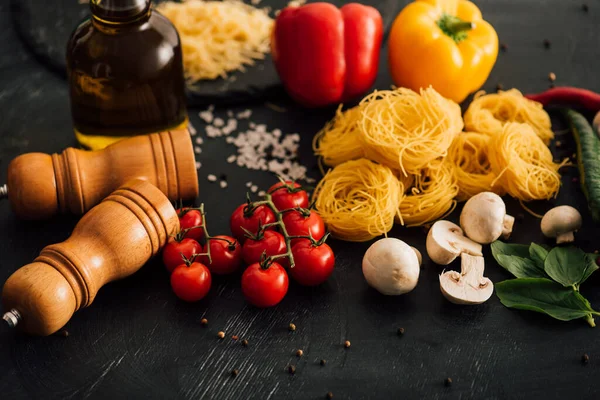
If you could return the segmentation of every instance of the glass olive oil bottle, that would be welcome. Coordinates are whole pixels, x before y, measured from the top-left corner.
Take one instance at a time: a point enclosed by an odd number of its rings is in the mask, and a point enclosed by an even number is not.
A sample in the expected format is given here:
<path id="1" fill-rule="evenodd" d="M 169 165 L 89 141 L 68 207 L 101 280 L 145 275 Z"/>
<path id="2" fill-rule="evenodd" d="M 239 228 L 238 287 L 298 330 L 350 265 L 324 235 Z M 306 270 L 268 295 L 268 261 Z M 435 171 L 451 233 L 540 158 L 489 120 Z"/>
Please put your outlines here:
<path id="1" fill-rule="evenodd" d="M 151 0 L 90 0 L 92 16 L 77 27 L 69 40 L 67 50 L 67 63 L 72 115 L 76 138 L 83 147 L 90 149 L 99 149 L 126 137 L 187 126 L 187 115 L 185 105 L 185 84 L 180 39 L 175 27 L 163 16 L 151 8 Z"/>

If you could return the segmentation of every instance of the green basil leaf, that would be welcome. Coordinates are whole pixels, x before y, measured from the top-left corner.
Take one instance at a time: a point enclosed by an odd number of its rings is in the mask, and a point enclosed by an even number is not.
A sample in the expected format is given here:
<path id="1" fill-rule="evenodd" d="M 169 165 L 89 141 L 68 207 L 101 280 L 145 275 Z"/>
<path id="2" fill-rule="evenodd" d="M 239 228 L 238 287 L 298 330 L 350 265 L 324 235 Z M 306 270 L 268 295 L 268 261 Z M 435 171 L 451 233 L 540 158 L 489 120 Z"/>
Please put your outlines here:
<path id="1" fill-rule="evenodd" d="M 551 250 L 545 260 L 544 267 L 545 272 L 554 280 L 566 287 L 571 286 L 577 286 L 591 274 L 593 270 L 586 276 L 585 276 L 589 267 L 588 262 L 588 258 L 583 250 L 570 246 L 572 247 L 556 247 Z"/>
<path id="2" fill-rule="evenodd" d="M 504 281 L 496 284 L 495 287 L 497 296 L 506 307 L 533 311 L 546 314 L 558 320 L 567 321 L 580 318 L 585 318 L 590 325 L 594 326 L 593 314 L 597 314 L 591 307 L 590 303 L 579 293 L 570 288 L 564 288 L 559 284 L 548 279 L 534 278 L 525 278 Z"/>
<path id="3" fill-rule="evenodd" d="M 493 256 L 498 262 L 497 256 L 502 255 L 517 256 L 523 258 L 529 258 L 529 246 L 520 244 L 510 244 L 497 240 L 491 244 L 491 248 Z"/>
<path id="4" fill-rule="evenodd" d="M 583 275 L 579 283 L 580 284 L 587 280 L 591 274 L 600 268 L 596 262 L 597 257 L 599 256 L 596 254 L 591 254 L 589 253 L 585 255 L 586 261 L 586 267 L 584 271 Z"/>
<path id="5" fill-rule="evenodd" d="M 548 278 L 548 275 L 544 271 L 537 266 L 535 262 L 529 259 L 516 256 L 511 256 L 503 254 L 499 254 L 495 258 L 501 266 L 507 270 L 517 278 Z"/>
<path id="6" fill-rule="evenodd" d="M 531 243 L 529 249 L 529 256 L 535 263 L 539 268 L 544 269 L 544 263 L 547 256 L 549 252 L 549 250 L 542 246 L 538 245 L 534 243 Z"/>

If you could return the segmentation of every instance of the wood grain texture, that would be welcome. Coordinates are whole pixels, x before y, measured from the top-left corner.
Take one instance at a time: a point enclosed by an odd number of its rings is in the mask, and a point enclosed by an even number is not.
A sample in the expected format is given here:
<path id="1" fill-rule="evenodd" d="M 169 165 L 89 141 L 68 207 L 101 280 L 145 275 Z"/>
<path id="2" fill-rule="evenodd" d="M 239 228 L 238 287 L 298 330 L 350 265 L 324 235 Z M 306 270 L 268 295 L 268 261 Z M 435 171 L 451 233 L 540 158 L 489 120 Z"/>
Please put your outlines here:
<path id="1" fill-rule="evenodd" d="M 100 151 L 85 151 L 69 147 L 60 154 L 29 153 L 21 155 L 12 160 L 8 168 L 8 196 L 14 211 L 21 218 L 34 220 L 48 218 L 58 213 L 69 213 L 81 215 L 97 204 L 114 190 L 129 180 L 138 178 L 147 180 L 158 187 L 172 201 L 195 199 L 198 195 L 198 182 L 193 148 L 188 130 L 175 130 L 153 134 L 137 136 L 114 144 Z"/>
<path id="2" fill-rule="evenodd" d="M 179 221 L 175 210 L 166 196 L 152 184 L 141 180 L 133 180 L 109 195 L 100 204 L 93 208 L 79 221 L 70 237 L 64 242 L 47 246 L 33 262 L 22 267 L 9 277 L 2 290 L 2 302 L 5 310 L 16 310 L 22 319 L 16 327 L 28 334 L 46 336 L 55 332 L 67 323 L 75 311 L 91 304 L 100 288 L 109 282 L 127 277 L 138 270 L 164 246 L 170 236 L 176 233 L 179 227 Z"/>
<path id="3" fill-rule="evenodd" d="M 3 398 L 175 399 L 323 399 L 330 390 L 336 399 L 600 399 L 597 377 L 600 372 L 599 328 L 590 329 L 584 321 L 563 323 L 538 314 L 505 309 L 495 295 L 483 306 L 464 308 L 447 303 L 439 291 L 438 275 L 442 270 L 425 258 L 418 287 L 408 295 L 389 298 L 369 288 L 361 274 L 361 258 L 369 244 L 353 244 L 331 241 L 338 262 L 333 275 L 324 286 L 307 290 L 291 283 L 288 296 L 273 310 L 256 310 L 245 303 L 239 287 L 239 276 L 214 280 L 210 295 L 198 304 L 185 304 L 174 298 L 161 260 L 154 260 L 131 277 L 106 285 L 98 294 L 92 306 L 79 311 L 66 326 L 70 337 L 29 338 L 0 327 L 0 392 Z M 600 59 L 600 6 L 589 0 L 590 13 L 582 13 L 580 2 L 553 0 L 480 0 L 478 4 L 508 48 L 500 57 L 484 89 L 492 91 L 498 83 L 530 92 L 546 89 L 548 72 L 556 72 L 557 84 L 574 85 L 600 91 L 596 60 Z M 73 145 L 66 84 L 37 63 L 13 33 L 6 4 L 0 1 L 0 175 L 3 179 L 9 161 L 20 153 L 39 151 L 51 154 Z M 243 201 L 248 180 L 266 190 L 275 180 L 270 174 L 237 168 L 225 161 L 234 150 L 223 138 L 209 139 L 204 136 L 199 179 L 204 186 L 198 201 L 205 202 L 210 233 L 228 233 L 228 215 Z M 32 261 L 44 246 L 67 238 L 77 221 L 65 218 L 33 222 L 17 220 L 6 202 L 0 204 L 0 283 L 20 266 Z M 259 104 L 252 105 L 252 122 L 301 134 L 300 160 L 309 167 L 317 166 L 310 147 L 312 136 L 336 110 L 307 111 L 298 109 L 284 98 L 276 102 L 289 110 L 281 114 Z M 539 213 L 559 204 L 572 204 L 584 214 L 584 227 L 577 237 L 577 244 L 589 252 L 599 249 L 600 228 L 592 226 L 573 168 L 565 168 L 560 196 L 554 201 L 529 204 Z M 524 219 L 516 221 L 512 239 L 514 243 L 544 242 L 538 220 L 526 214 L 515 201 L 507 201 L 510 215 L 524 214 Z M 553 124 L 564 146 L 551 148 L 558 158 L 570 155 L 575 148 L 563 122 L 554 115 Z M 424 251 L 425 235 L 420 229 L 395 228 L 392 234 Z M 595 308 L 600 309 L 600 275 L 592 275 L 582 289 Z M 486 275 L 495 282 L 510 278 L 486 250 Z M 227 174 L 228 188 L 223 190 L 206 180 L 207 174 Z M 384 57 L 376 86 L 382 90 L 390 85 Z M 194 108 L 188 114 L 202 136 L 204 127 Z M 291 363 L 297 366 L 296 375 L 289 375 L 285 369 Z M 590 354 L 588 366 L 579 362 L 583 353 Z M 454 384 L 447 389 L 442 382 L 450 376 Z M 293 334 L 286 329 L 291 321 L 298 327 Z M 545 38 L 553 42 L 549 51 L 542 46 Z M 300 360 L 293 354 L 301 347 L 305 354 Z M 397 327 L 406 328 L 402 338 L 396 335 Z M 217 116 L 226 118 L 226 109 L 217 109 Z M 205 316 L 210 321 L 205 328 L 198 322 Z M 228 335 L 221 342 L 216 335 L 222 330 Z M 230 376 L 233 367 L 241 371 L 235 379 Z M 342 347 L 346 338 L 352 342 L 350 350 Z M 243 338 L 249 340 L 249 347 L 240 346 Z M 449 218 L 457 223 L 459 210 Z M 328 360 L 324 368 L 319 365 L 320 358 Z M 247 130 L 246 123 L 240 123 L 239 131 Z M 318 169 L 311 169 L 312 176 L 318 177 Z M 243 111 L 248 104 L 232 110 Z"/>

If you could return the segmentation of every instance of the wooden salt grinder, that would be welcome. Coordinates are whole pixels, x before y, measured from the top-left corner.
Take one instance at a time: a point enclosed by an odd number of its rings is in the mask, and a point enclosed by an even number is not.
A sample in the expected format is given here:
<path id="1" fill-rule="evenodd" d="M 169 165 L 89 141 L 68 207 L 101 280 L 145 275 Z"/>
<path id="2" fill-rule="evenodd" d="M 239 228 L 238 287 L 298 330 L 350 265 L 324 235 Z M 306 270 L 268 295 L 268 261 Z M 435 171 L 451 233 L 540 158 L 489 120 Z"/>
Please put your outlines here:
<path id="1" fill-rule="evenodd" d="M 92 152 L 69 148 L 58 154 L 28 153 L 17 157 L 9 164 L 7 185 L 0 187 L 0 197 L 8 195 L 13 210 L 20 218 L 33 220 L 48 218 L 58 213 L 70 213 L 81 215 L 97 204 L 114 190 L 132 179 L 138 178 L 147 180 L 160 189 L 172 201 L 192 199 L 198 197 L 198 181 L 193 146 L 187 129 L 138 136 L 118 142 L 102 150 Z"/>
<path id="2" fill-rule="evenodd" d="M 45 247 L 33 263 L 23 266 L 11 275 L 5 283 L 2 294 L 2 300 L 5 312 L 3 318 L 11 326 L 16 326 L 26 333 L 45 336 L 54 333 L 67 323 L 75 311 L 91 304 L 100 288 L 106 283 L 129 276 L 142 267 L 166 242 L 179 228 L 179 221 L 175 210 L 166 196 L 152 184 L 141 180 L 134 180 L 117 190 L 82 217 L 69 238 L 64 242 Z"/>

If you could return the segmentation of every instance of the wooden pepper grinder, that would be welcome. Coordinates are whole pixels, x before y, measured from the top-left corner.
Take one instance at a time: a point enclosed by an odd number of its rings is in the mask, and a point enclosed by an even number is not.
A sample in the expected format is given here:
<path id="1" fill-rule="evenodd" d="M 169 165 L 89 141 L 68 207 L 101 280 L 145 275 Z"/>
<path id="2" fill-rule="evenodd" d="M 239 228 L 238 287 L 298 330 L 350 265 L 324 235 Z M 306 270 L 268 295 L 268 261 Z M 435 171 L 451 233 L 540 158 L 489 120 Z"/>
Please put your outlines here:
<path id="1" fill-rule="evenodd" d="M 129 276 L 138 270 L 161 249 L 171 235 L 179 229 L 179 222 L 176 212 L 168 198 L 158 189 L 146 181 L 134 180 L 115 191 L 90 211 L 79 221 L 72 234 L 66 241 L 45 247 L 33 263 L 23 266 L 11 275 L 5 283 L 2 294 L 2 300 L 5 312 L 3 319 L 11 326 L 33 335 L 51 335 L 67 323 L 75 311 L 91 304 L 100 288 L 106 283 Z"/>
<path id="2" fill-rule="evenodd" d="M 69 148 L 58 154 L 29 153 L 21 155 L 12 160 L 8 169 L 8 183 L 0 189 L 0 196 L 8 197 L 14 211 L 20 218 L 33 220 L 48 218 L 58 213 L 70 213 L 81 215 L 97 204 L 114 190 L 132 179 L 138 178 L 147 180 L 160 189 L 172 201 L 193 199 L 198 196 L 198 183 L 195 158 L 192 142 L 187 129 L 171 131 L 133 137 L 114 144 L 102 150 L 92 152 Z"/>

